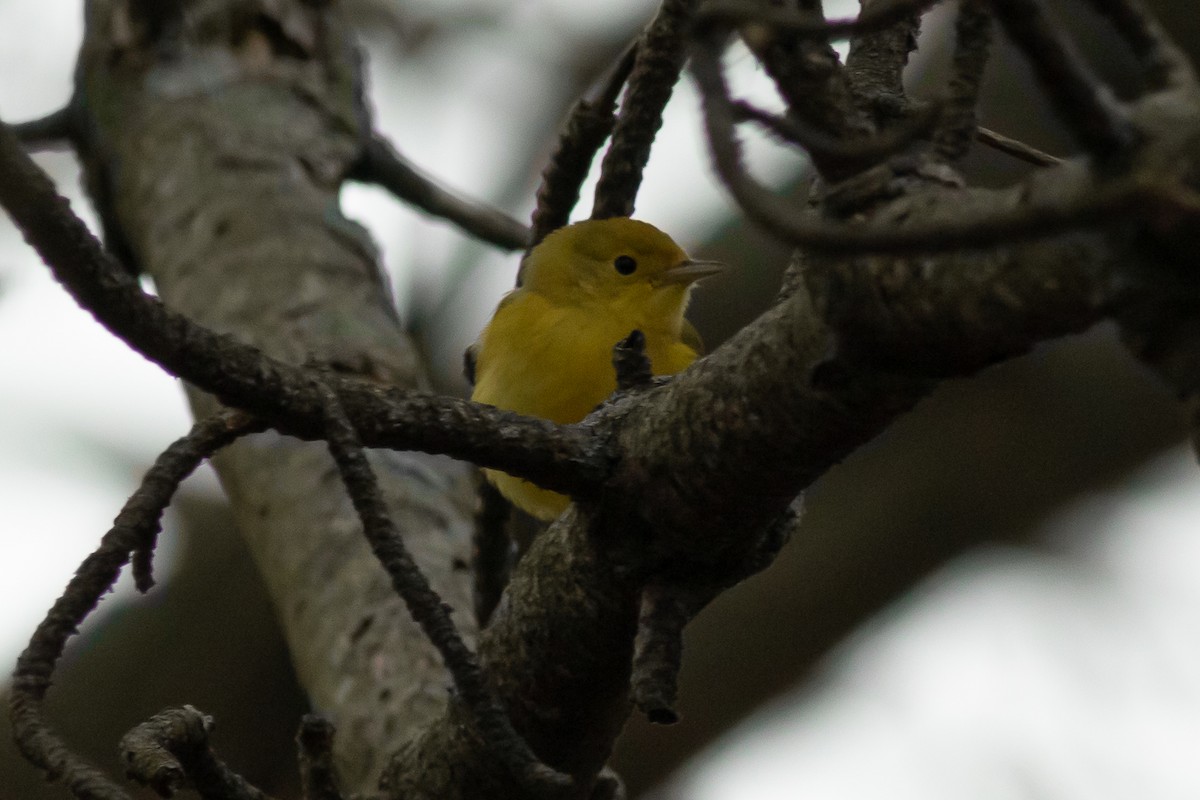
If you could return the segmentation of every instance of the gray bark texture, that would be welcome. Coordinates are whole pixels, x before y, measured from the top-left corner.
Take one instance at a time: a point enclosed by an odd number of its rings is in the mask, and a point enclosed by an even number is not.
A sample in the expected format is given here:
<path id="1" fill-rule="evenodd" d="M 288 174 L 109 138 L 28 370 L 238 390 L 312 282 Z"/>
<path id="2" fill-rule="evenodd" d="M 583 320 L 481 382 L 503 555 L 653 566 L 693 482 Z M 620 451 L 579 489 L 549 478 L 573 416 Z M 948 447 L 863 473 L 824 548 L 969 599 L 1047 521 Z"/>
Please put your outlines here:
<path id="1" fill-rule="evenodd" d="M 687 617 L 726 588 L 768 564 L 794 525 L 793 505 L 803 489 L 925 397 L 941 378 L 967 375 L 1054 338 L 1115 318 L 1135 350 L 1196 408 L 1200 329 L 1195 323 L 1195 179 L 1200 173 L 1200 95 L 1188 71 L 1167 59 L 1154 90 L 1106 122 L 1107 106 L 1074 81 L 1068 59 L 1048 59 L 1043 69 L 1067 82 L 1060 98 L 1081 104 L 1092 159 L 1062 163 L 1002 192 L 965 187 L 947 158 L 914 157 L 859 171 L 861 155 L 826 147 L 830 174 L 855 178 L 814 191 L 812 208 L 768 205 L 739 167 L 718 59 L 722 31 L 699 27 L 692 59 L 718 172 L 753 220 L 800 247 L 778 301 L 720 348 L 665 385 L 631 385 L 578 425 L 555 427 L 428 395 L 415 351 L 398 324 L 373 246 L 363 230 L 340 214 L 336 195 L 370 139 L 355 51 L 335 3 L 295 0 L 165 3 L 153 14 L 130 0 L 91 1 L 74 113 L 83 118 L 82 157 L 112 249 L 152 279 L 167 307 L 292 366 L 256 361 L 246 348 L 224 376 L 171 358 L 188 347 L 138 346 L 199 387 L 188 390 L 198 417 L 214 411 L 217 401 L 253 396 L 256 366 L 265 389 L 249 408 L 280 430 L 248 437 L 214 460 L 283 625 L 300 680 L 315 707 L 336 722 L 335 759 L 347 792 L 381 791 L 385 798 L 602 797 L 615 785 L 599 775 L 632 708 L 630 684 L 645 643 L 638 616 L 648 597 Z M 372 453 L 391 519 L 480 660 L 487 684 L 539 760 L 571 780 L 555 790 L 513 767 L 462 692 L 451 692 L 447 671 L 360 535 L 360 523 L 331 459 L 320 440 L 319 405 L 284 380 L 324 364 L 336 396 L 364 442 L 464 456 L 570 492 L 577 500 L 523 555 L 489 625 L 480 633 L 472 621 L 469 553 L 475 501 L 466 467 L 445 457 L 398 450 Z M 867 135 L 905 116 L 901 69 L 916 32 L 916 18 L 857 38 L 844 74 L 827 47 L 759 34 L 752 42 L 794 106 L 811 101 L 821 136 Z M 939 138 L 946 157 L 968 136 L 982 57 L 961 59 L 954 133 Z M 1046 39 L 1035 17 L 993 5 L 1017 43 Z M 614 130 L 615 142 L 658 129 L 658 113 Z M 666 2 L 672 26 L 694 12 L 695 3 Z M 179 322 L 185 344 L 201 334 Z"/>
<path id="2" fill-rule="evenodd" d="M 83 96 L 97 128 L 89 177 L 108 199 L 107 220 L 124 241 L 134 264 L 153 278 L 163 301 L 193 319 L 293 364 L 320 361 L 392 386 L 421 389 L 425 381 L 411 343 L 401 329 L 374 247 L 365 231 L 339 213 L 339 185 L 360 145 L 353 49 L 336 18 L 295 4 L 278 19 L 284 44 L 301 49 L 304 58 L 281 58 L 267 31 L 245 26 L 230 3 L 190 22 L 183 58 L 158 60 L 148 67 L 124 2 L 91 3 L 81 67 Z M 325 447 L 268 432 L 241 441 L 214 459 L 239 525 L 268 586 L 292 652 L 295 667 L 315 709 L 336 719 L 338 764 L 348 790 L 367 790 L 377 781 L 391 746 L 420 730 L 444 710 L 449 683 L 438 656 L 410 616 L 361 536 L 361 527 Z M 395 520 L 428 577 L 471 636 L 470 588 L 462 572 L 468 558 L 474 494 L 466 467 L 449 459 L 410 452 L 379 451 L 373 459 Z M 198 418 L 216 409 L 211 395 L 188 389 Z"/>

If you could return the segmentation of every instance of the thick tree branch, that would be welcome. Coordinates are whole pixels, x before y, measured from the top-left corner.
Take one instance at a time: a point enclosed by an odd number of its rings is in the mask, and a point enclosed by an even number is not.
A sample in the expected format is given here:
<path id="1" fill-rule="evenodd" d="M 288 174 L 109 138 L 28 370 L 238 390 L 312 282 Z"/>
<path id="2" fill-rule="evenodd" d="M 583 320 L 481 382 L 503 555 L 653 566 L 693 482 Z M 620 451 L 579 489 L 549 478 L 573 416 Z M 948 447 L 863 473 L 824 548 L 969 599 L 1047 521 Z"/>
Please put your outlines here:
<path id="1" fill-rule="evenodd" d="M 362 524 L 364 534 L 378 560 L 388 574 L 394 588 L 440 655 L 453 678 L 461 700 L 465 705 L 474 728 L 498 761 L 511 771 L 513 778 L 533 793 L 568 788 L 569 781 L 540 762 L 517 732 L 492 693 L 474 655 L 466 645 L 450 617 L 450 610 L 431 586 L 412 557 L 392 522 L 376 479 L 352 425 L 330 387 L 317 383 L 328 419 L 328 440 L 329 448 Z"/>
<path id="2" fill-rule="evenodd" d="M 694 60 L 718 171 L 752 215 L 811 250 L 802 255 L 783 299 L 717 351 L 663 385 L 644 386 L 635 345 L 617 357 L 628 388 L 578 426 L 558 428 L 409 391 L 422 379 L 384 297 L 368 243 L 330 208 L 357 147 L 340 24 L 324 7 L 297 2 L 285 30 L 229 12 L 225 24 L 188 27 L 213 48 L 264 35 L 266 48 L 246 71 L 194 97 L 158 94 L 141 69 L 172 69 L 182 53 L 161 53 L 167 42 L 110 42 L 115 3 L 94 0 L 81 71 L 85 97 L 107 98 L 120 113 L 94 108 L 97 137 L 90 167 L 118 188 L 109 211 L 169 302 L 217 330 L 237 332 L 278 359 L 220 337 L 132 293 L 112 264 L 0 137 L 0 201 L 10 208 L 32 201 L 38 214 L 14 217 L 49 261 L 80 262 L 61 279 L 99 316 L 190 379 L 300 435 L 324 437 L 330 411 L 365 443 L 426 448 L 464 455 L 579 495 L 579 501 L 535 542 L 518 566 L 477 648 L 481 672 L 469 694 L 497 697 L 494 720 L 508 720 L 539 761 L 571 777 L 578 797 L 612 790 L 598 775 L 627 716 L 639 610 L 649 586 L 680 592 L 690 611 L 773 555 L 771 525 L 806 486 L 923 397 L 940 377 L 969 373 L 1054 336 L 1083 329 L 1137 296 L 1163 292 L 1129 246 L 1152 238 L 1164 271 L 1195 255 L 1185 231 L 1200 211 L 1176 167 L 1196 162 L 1197 120 L 1182 113 L 1138 121 L 1148 135 L 1136 172 L 1105 183 L 1077 162 L 1046 171 L 1012 191 L 959 189 L 956 176 L 917 159 L 883 165 L 855 186 L 835 186 L 824 199 L 860 193 L 836 209 L 863 221 L 839 225 L 779 204 L 742 172 L 717 46 L 705 39 Z M 390 797 L 512 797 L 529 786 L 505 764 L 470 698 L 448 703 L 435 652 L 399 606 L 365 546 L 323 449 L 265 436 L 237 445 L 216 459 L 246 535 L 277 600 L 302 679 L 319 708 L 337 710 L 343 727 L 336 746 L 351 789 L 367 787 L 386 761 L 383 789 Z M 355 491 L 376 533 L 398 531 L 441 598 L 455 608 L 469 607 L 464 564 L 468 505 L 455 467 L 405 454 L 366 454 L 352 441 L 338 454 L 344 471 L 380 475 L 379 492 Z M 331 395 L 312 398 L 310 372 L 291 366 L 311 356 L 368 380 L 330 379 Z M 216 354 L 234 377 L 183 358 Z M 461 616 L 453 641 L 469 648 L 475 626 Z M 663 639 L 650 665 L 670 663 L 674 639 Z M 904 253 L 971 249 L 967 252 L 907 259 Z M 877 253 L 852 260 L 817 253 Z M 193 391 L 193 404 L 203 410 L 213 400 Z M 672 637 L 687 614 L 669 614 Z M 1081 224 L 1102 221 L 1108 231 L 1079 230 Z M 854 109 L 832 105 L 848 126 Z M 429 611 L 445 629 L 451 611 Z M 1040 242 L 1016 237 L 1070 233 Z M 907 15 L 922 4 L 891 3 Z"/>

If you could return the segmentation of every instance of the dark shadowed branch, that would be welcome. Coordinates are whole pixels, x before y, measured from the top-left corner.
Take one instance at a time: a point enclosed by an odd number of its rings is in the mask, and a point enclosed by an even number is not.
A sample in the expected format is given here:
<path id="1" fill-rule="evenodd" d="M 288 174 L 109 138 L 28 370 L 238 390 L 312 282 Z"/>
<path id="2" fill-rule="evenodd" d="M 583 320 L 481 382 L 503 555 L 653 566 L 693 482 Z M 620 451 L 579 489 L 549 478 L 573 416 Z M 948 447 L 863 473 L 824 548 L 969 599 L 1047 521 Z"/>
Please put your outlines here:
<path id="1" fill-rule="evenodd" d="M 58 149 L 69 149 L 77 136 L 73 123 L 74 109 L 69 105 L 41 118 L 11 125 L 14 136 L 29 150 L 34 151 Z"/>
<path id="2" fill-rule="evenodd" d="M 1097 11 L 1110 19 L 1116 31 L 1127 41 L 1141 65 L 1148 88 L 1152 90 L 1187 87 L 1194 84 L 1194 76 L 1187 57 L 1182 51 L 1166 34 L 1159 23 L 1146 10 L 1140 0 L 1089 0 L 1090 5 Z"/>
<path id="3" fill-rule="evenodd" d="M 514 727 L 489 686 L 475 656 L 466 645 L 450 616 L 450 610 L 441 600 L 417 565 L 390 518 L 377 481 L 352 424 L 341 407 L 336 394 L 327 385 L 319 384 L 318 390 L 322 397 L 328 420 L 328 445 L 363 527 L 363 532 L 380 563 L 388 573 L 394 589 L 404 601 L 409 611 L 441 655 L 454 681 L 460 699 L 469 709 L 473 723 L 495 757 L 509 769 L 518 782 L 539 791 L 567 788 L 571 778 L 557 772 L 540 761 Z"/>
<path id="4" fill-rule="evenodd" d="M 137 726 L 122 738 L 119 749 L 128 777 L 152 788 L 162 797 L 171 797 L 182 788 L 190 787 L 204 800 L 271 800 L 268 796 L 232 770 L 215 754 L 209 743 L 209 735 L 213 728 L 213 719 L 190 706 L 165 710 Z"/>
<path id="5" fill-rule="evenodd" d="M 1137 140 L 1125 114 L 1110 91 L 1093 76 L 1074 47 L 1047 18 L 1040 0 L 1005 0 L 991 3 L 995 14 L 1014 43 L 1026 56 L 1055 111 L 1085 150 L 1100 159 L 1110 159 L 1127 153 Z"/>
<path id="6" fill-rule="evenodd" d="M 953 60 L 953 70 L 947 93 L 942 121 L 935 139 L 935 149 L 938 155 L 951 163 L 965 157 L 977 129 L 978 104 L 980 88 L 990 52 L 992 33 L 992 17 L 985 0 L 962 0 L 956 19 L 956 39 Z"/>
<path id="7" fill-rule="evenodd" d="M 212 332 L 164 306 L 157 298 L 147 295 L 134 278 L 108 254 L 56 190 L 50 179 L 31 161 L 7 128 L 0 124 L 0 201 L 26 238 L 77 302 L 113 333 L 150 360 L 232 405 L 271 420 L 274 427 L 301 438 L 323 438 L 323 412 L 310 396 L 308 371 L 272 358 L 230 336 Z M 343 405 L 360 421 L 359 434 L 368 444 L 449 454 L 501 469 L 571 494 L 585 495 L 596 488 L 607 461 L 585 430 L 512 414 L 461 400 L 392 388 L 349 377 L 330 377 Z"/>
<path id="8" fill-rule="evenodd" d="M 1164 214 L 1200 221 L 1200 199 L 1184 186 L 1130 178 L 1098 186 L 1082 186 L 1076 195 L 1057 198 L 1053 203 L 987 209 L 972 217 L 965 214 L 936 223 L 918 222 L 904 225 L 842 224 L 821 221 L 806 210 L 787 203 L 754 181 L 744 169 L 734 126 L 735 116 L 714 46 L 696 48 L 692 60 L 692 72 L 701 91 L 710 149 L 718 175 L 750 219 L 786 241 L 829 254 L 885 252 L 895 255 L 919 252 L 933 253 L 964 249 L 982 249 L 1030 238 L 1045 237 L 1072 229 L 1105 223 L 1153 220 Z"/>
<path id="9" fill-rule="evenodd" d="M 331 722 L 317 714 L 307 714 L 302 719 L 300 728 L 297 735 L 302 793 L 303 800 L 343 800 L 333 762 L 333 740 L 336 730 Z"/>
<path id="10" fill-rule="evenodd" d="M 81 564 L 64 592 L 41 623 L 18 660 L 13 679 L 10 710 L 15 739 L 23 755 L 54 779 L 63 782 L 79 800 L 110 800 L 127 797 L 119 787 L 72 752 L 42 718 L 41 703 L 50 686 L 53 671 L 69 639 L 114 584 L 122 567 L 129 561 L 131 553 L 149 549 L 158 531 L 162 514 L 179 484 L 206 458 L 238 438 L 261 429 L 261 424 L 237 412 L 224 412 L 197 423 L 188 434 L 168 447 L 155 461 L 138 488 L 118 514 L 111 529 L 104 536 L 98 549 Z"/>
<path id="11" fill-rule="evenodd" d="M 524 249 L 530 243 L 530 231 L 526 226 L 499 210 L 479 202 L 465 199 L 441 186 L 398 152 L 385 138 L 377 134 L 370 138 L 348 177 L 355 180 L 375 184 L 389 191 L 398 198 L 436 217 L 444 218 L 472 236 L 506 250 L 514 251 Z"/>
<path id="12" fill-rule="evenodd" d="M 567 224 L 580 195 L 581 189 L 597 152 L 611 133 L 616 122 L 616 107 L 618 98 L 633 69 L 639 48 L 636 43 L 628 48 L 594 99 L 581 99 L 575 104 L 559 134 L 556 147 L 542 174 L 542 179 L 536 194 L 537 203 L 532 219 L 531 249 L 552 231 Z"/>
<path id="13" fill-rule="evenodd" d="M 591 217 L 595 219 L 632 215 L 636 196 L 654 139 L 662 123 L 663 111 L 672 94 L 686 58 L 686 35 L 699 0 L 663 0 L 658 13 L 639 42 L 634 63 L 613 133 L 612 141 L 602 161 Z"/>

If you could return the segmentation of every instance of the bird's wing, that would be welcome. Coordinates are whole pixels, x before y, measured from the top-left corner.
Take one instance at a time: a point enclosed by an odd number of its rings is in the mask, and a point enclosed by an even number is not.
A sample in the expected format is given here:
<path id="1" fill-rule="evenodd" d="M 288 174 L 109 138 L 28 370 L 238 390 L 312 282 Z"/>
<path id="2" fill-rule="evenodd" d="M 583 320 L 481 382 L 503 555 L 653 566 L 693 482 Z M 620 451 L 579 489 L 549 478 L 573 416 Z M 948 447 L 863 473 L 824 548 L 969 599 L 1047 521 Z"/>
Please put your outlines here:
<path id="1" fill-rule="evenodd" d="M 463 355 L 463 374 L 469 385 L 474 387 L 476 381 L 477 367 L 481 343 L 478 338 L 474 343 L 467 347 Z M 517 294 L 515 290 L 506 294 L 499 302 L 492 318 L 510 304 Z"/>
<path id="2" fill-rule="evenodd" d="M 680 338 L 683 343 L 694 350 L 699 355 L 704 355 L 706 351 L 704 343 L 699 333 L 696 329 L 686 318 L 682 323 Z"/>

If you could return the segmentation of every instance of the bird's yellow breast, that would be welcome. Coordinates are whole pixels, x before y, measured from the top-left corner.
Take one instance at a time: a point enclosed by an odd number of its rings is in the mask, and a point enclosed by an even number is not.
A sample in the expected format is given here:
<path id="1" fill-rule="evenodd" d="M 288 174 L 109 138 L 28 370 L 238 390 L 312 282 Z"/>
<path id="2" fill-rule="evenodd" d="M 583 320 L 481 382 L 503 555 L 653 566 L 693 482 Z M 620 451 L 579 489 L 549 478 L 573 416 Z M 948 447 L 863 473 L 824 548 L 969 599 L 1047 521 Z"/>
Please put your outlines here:
<path id="1" fill-rule="evenodd" d="M 682 303 L 676 316 L 643 313 L 640 303 L 611 303 L 607 305 L 555 303 L 529 289 L 518 289 L 505 298 L 479 339 L 473 400 L 563 424 L 580 421 L 617 388 L 611 354 L 615 344 L 637 328 L 646 336 L 646 353 L 655 375 L 673 374 L 684 369 L 697 358 L 697 352 L 680 339 Z M 534 516 L 549 520 L 561 514 L 569 499 L 498 471 L 487 470 L 488 477 L 511 502 Z"/>

